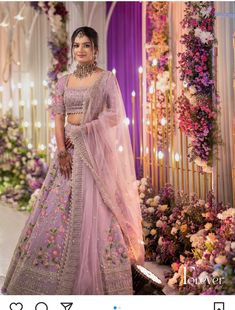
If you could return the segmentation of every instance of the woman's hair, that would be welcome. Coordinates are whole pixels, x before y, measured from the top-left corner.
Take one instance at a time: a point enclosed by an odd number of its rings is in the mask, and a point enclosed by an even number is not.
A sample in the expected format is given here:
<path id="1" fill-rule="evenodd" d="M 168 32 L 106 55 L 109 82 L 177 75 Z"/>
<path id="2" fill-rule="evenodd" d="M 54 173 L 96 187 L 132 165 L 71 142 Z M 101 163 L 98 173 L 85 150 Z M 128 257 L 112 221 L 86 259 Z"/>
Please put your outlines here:
<path id="1" fill-rule="evenodd" d="M 97 50 L 98 52 L 98 34 L 93 28 L 85 26 L 84 26 L 76 29 L 73 33 L 71 37 L 71 56 L 73 59 L 73 54 L 72 52 L 73 46 L 75 39 L 80 31 L 81 31 L 85 34 L 84 35 L 88 37 L 93 44 L 96 51 Z"/>

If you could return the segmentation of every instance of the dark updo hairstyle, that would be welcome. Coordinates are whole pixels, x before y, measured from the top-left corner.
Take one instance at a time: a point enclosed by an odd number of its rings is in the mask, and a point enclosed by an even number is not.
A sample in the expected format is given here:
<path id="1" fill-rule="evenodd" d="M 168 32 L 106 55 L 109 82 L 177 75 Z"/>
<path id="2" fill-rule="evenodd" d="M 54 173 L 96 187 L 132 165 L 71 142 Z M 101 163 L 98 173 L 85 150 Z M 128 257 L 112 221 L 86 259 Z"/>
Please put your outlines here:
<path id="1" fill-rule="evenodd" d="M 87 36 L 90 40 L 92 42 L 93 42 L 95 50 L 98 51 L 98 34 L 93 28 L 85 26 L 84 26 L 76 29 L 73 33 L 71 37 L 71 57 L 73 60 L 73 56 L 72 49 L 73 51 L 73 46 L 75 39 L 80 31 L 82 31 L 86 37 Z"/>

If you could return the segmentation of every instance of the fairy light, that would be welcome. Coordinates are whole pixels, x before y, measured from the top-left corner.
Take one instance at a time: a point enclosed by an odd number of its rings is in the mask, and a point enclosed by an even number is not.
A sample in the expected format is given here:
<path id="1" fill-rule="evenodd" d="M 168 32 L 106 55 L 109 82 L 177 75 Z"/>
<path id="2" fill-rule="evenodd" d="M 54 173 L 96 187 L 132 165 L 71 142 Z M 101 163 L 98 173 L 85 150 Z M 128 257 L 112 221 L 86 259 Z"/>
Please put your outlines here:
<path id="1" fill-rule="evenodd" d="M 22 121 L 22 125 L 24 128 L 28 128 L 29 126 L 29 122 L 28 121 L 24 121 L 23 123 Z"/>
<path id="2" fill-rule="evenodd" d="M 154 93 L 154 88 L 155 87 L 151 86 L 149 88 L 149 93 L 152 94 Z"/>
<path id="3" fill-rule="evenodd" d="M 163 117 L 160 122 L 161 122 L 161 125 L 164 126 L 165 126 L 167 122 L 166 120 L 167 119 Z"/>
<path id="4" fill-rule="evenodd" d="M 179 162 L 180 158 L 180 157 L 179 153 L 175 153 L 175 161 L 178 162 Z"/>
<path id="5" fill-rule="evenodd" d="M 142 74 L 143 72 L 143 67 L 141 65 L 138 69 L 139 74 Z"/>
<path id="6" fill-rule="evenodd" d="M 48 86 L 48 84 L 47 80 L 43 80 L 42 85 L 46 87 Z"/>
<path id="7" fill-rule="evenodd" d="M 152 66 L 157 66 L 158 62 L 158 61 L 155 57 L 152 61 Z"/>
<path id="8" fill-rule="evenodd" d="M 19 14 L 13 17 L 18 21 L 20 21 L 24 20 L 24 18 L 21 14 Z"/>
<path id="9" fill-rule="evenodd" d="M 133 98 L 134 97 L 136 96 L 136 95 L 135 91 L 133 90 L 131 94 Z"/>
<path id="10" fill-rule="evenodd" d="M 112 70 L 113 75 L 116 75 L 116 69 L 114 67 Z"/>
<path id="11" fill-rule="evenodd" d="M 123 121 L 124 124 L 128 126 L 130 124 L 130 120 L 127 116 Z"/>
<path id="12" fill-rule="evenodd" d="M 43 151 L 47 148 L 46 147 L 44 144 L 40 144 L 39 147 L 40 150 Z"/>
<path id="13" fill-rule="evenodd" d="M 164 155 L 165 154 L 161 151 L 158 152 L 158 157 L 160 160 L 163 159 Z"/>
<path id="14" fill-rule="evenodd" d="M 32 149 L 33 145 L 30 143 L 27 145 L 28 149 Z"/>

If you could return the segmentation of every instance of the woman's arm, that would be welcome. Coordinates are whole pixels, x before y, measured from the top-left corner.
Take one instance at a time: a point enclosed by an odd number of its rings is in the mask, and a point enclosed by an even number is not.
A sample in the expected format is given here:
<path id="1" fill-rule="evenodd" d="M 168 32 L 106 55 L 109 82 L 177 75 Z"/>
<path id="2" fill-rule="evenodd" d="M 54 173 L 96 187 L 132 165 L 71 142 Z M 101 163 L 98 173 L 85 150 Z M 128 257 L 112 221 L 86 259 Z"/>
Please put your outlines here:
<path id="1" fill-rule="evenodd" d="M 58 152 L 67 150 L 66 149 L 65 144 L 65 134 L 64 129 L 65 119 L 65 115 L 63 114 L 56 114 L 55 117 L 55 134 L 57 146 Z"/>

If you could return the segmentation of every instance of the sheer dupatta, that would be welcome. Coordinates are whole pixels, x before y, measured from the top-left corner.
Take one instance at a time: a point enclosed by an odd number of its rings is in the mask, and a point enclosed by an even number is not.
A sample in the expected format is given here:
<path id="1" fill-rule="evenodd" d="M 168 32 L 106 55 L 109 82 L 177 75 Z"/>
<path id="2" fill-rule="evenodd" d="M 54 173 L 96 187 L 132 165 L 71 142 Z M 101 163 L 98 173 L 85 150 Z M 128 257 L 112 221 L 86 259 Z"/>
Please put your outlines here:
<path id="1" fill-rule="evenodd" d="M 142 220 L 137 187 L 133 156 L 128 126 L 125 122 L 126 114 L 120 89 L 116 78 L 109 70 L 100 84 L 101 89 L 94 95 L 98 98 L 93 98 L 85 111 L 82 124 L 74 129 L 71 134 L 74 145 L 74 156 L 80 156 L 90 170 L 104 202 L 116 218 L 121 228 L 128 250 L 128 252 L 131 263 L 140 264 L 144 264 L 144 249 L 142 235 L 141 219 Z"/>

